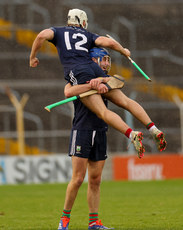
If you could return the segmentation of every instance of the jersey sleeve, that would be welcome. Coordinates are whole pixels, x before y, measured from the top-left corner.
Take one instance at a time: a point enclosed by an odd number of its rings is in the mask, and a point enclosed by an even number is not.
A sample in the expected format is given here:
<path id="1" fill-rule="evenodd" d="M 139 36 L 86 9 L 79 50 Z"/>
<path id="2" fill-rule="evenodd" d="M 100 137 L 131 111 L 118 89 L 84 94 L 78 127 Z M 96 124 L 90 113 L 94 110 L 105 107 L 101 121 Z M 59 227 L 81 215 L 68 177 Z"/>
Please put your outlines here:
<path id="1" fill-rule="evenodd" d="M 92 39 L 93 46 L 95 46 L 95 40 L 100 36 L 98 34 L 90 33 L 91 41 Z"/>
<path id="2" fill-rule="evenodd" d="M 57 36 L 57 31 L 55 27 L 51 27 L 50 29 L 54 32 L 54 38 L 51 40 L 47 40 L 52 43 L 56 46 L 57 42 L 57 38 L 56 40 Z"/>

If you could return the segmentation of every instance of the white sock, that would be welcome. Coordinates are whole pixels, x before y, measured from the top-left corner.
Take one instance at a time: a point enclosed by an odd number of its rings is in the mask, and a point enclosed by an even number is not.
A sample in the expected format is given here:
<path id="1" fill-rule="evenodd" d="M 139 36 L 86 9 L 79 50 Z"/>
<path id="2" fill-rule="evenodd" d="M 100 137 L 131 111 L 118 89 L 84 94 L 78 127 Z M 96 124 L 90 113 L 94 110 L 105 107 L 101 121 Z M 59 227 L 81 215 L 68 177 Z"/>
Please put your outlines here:
<path id="1" fill-rule="evenodd" d="M 150 134 L 151 133 L 153 133 L 153 130 L 158 128 L 154 125 L 149 129 Z"/>

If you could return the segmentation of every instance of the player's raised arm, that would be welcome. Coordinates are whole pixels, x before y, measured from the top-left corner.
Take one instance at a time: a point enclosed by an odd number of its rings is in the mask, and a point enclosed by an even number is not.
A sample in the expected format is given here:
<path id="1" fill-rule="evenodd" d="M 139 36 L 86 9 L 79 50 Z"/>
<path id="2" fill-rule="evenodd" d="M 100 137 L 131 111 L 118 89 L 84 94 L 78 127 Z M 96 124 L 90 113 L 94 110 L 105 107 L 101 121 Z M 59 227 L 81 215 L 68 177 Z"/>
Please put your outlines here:
<path id="1" fill-rule="evenodd" d="M 95 40 L 96 47 L 97 46 L 101 46 L 103 47 L 112 49 L 118 52 L 127 57 L 129 57 L 131 55 L 130 51 L 122 46 L 121 44 L 114 40 L 113 39 L 102 36 L 101 36 L 99 37 Z"/>
<path id="2" fill-rule="evenodd" d="M 54 34 L 53 30 L 49 29 L 44 29 L 46 30 L 43 30 L 38 34 L 33 43 L 30 56 L 30 67 L 37 67 L 37 66 L 39 63 L 39 61 L 37 57 L 36 58 L 37 53 L 40 49 L 45 41 L 48 40 L 52 40 L 54 36 Z"/>

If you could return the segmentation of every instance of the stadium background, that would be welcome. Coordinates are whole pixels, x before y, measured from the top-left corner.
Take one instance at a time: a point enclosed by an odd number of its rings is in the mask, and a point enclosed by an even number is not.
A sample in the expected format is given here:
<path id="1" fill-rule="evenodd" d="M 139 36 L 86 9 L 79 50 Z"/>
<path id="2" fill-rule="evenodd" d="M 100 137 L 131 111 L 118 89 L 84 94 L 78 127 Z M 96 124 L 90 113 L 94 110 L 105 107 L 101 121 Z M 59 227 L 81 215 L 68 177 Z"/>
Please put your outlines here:
<path id="1" fill-rule="evenodd" d="M 183 32 L 182 28 L 183 4 L 181 0 L 112 0 L 70 0 L 46 0 L 0 0 L 0 7 L 0 108 L 0 153 L 3 157 L 20 155 L 20 144 L 17 140 L 22 138 L 21 134 L 25 134 L 25 147 L 23 153 L 27 155 L 49 155 L 57 154 L 62 155 L 67 153 L 68 147 L 72 116 L 72 102 L 61 106 L 48 113 L 43 107 L 64 98 L 63 91 L 65 83 L 63 76 L 63 70 L 54 47 L 48 43 L 44 46 L 39 55 L 41 64 L 36 68 L 29 68 L 29 56 L 32 43 L 36 35 L 40 30 L 53 26 L 62 26 L 66 24 L 67 15 L 69 8 L 80 8 L 87 12 L 89 20 L 88 30 L 103 35 L 110 34 L 125 46 L 131 50 L 132 57 L 145 72 L 154 80 L 150 84 L 127 60 L 114 52 L 111 52 L 112 64 L 111 74 L 119 73 L 125 77 L 125 86 L 123 90 L 128 96 L 138 101 L 146 110 L 157 126 L 166 133 L 167 144 L 166 155 L 179 154 L 183 153 L 183 137 L 181 129 L 183 90 L 182 91 L 183 82 L 182 78 L 183 66 L 183 49 L 182 44 Z M 132 145 L 127 149 L 129 143 L 126 138 L 110 127 L 108 133 L 108 152 L 110 156 L 119 155 L 135 155 Z M 128 113 L 110 103 L 109 107 L 116 112 L 135 130 L 141 130 L 144 134 L 144 141 L 147 154 L 151 156 L 158 153 L 155 145 L 144 127 Z M 24 97 L 25 101 L 24 114 L 24 124 L 25 132 L 18 135 L 17 131 L 16 110 L 9 98 L 17 98 L 19 103 Z M 111 160 L 109 160 L 106 167 L 110 169 L 106 177 L 111 179 Z M 25 95 L 29 96 L 28 101 Z"/>

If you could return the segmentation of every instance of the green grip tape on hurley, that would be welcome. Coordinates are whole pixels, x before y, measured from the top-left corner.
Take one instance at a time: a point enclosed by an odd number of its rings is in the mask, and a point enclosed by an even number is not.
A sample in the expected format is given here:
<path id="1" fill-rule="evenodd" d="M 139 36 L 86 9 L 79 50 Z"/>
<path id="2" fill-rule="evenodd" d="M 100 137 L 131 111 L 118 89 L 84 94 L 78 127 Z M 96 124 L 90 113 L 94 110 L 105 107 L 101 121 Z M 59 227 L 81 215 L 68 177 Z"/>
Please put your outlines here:
<path id="1" fill-rule="evenodd" d="M 65 103 L 73 101 L 79 98 L 77 96 L 73 96 L 73 97 L 68 98 L 55 103 L 49 105 L 45 107 L 46 110 L 50 112 L 52 108 L 56 107 Z"/>
<path id="2" fill-rule="evenodd" d="M 128 58 L 131 62 L 139 71 L 147 80 L 152 81 L 144 72 L 133 60 L 129 57 Z"/>

